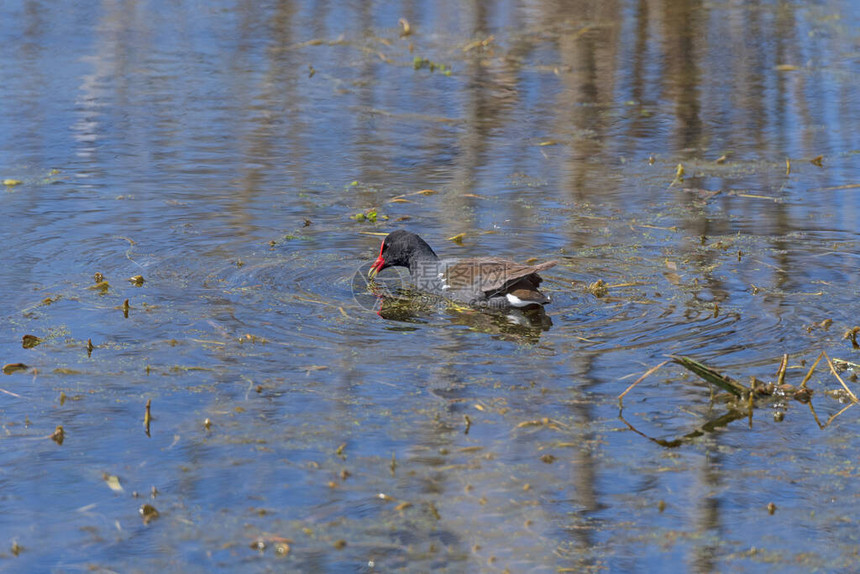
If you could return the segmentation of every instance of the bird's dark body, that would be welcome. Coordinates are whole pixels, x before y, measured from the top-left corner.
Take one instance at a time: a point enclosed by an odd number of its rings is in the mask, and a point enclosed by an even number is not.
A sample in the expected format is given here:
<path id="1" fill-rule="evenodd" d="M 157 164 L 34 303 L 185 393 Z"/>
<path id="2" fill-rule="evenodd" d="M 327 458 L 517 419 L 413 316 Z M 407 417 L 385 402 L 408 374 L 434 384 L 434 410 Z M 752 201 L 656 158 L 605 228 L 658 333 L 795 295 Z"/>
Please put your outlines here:
<path id="1" fill-rule="evenodd" d="M 455 260 L 441 260 L 427 243 L 415 234 L 401 230 L 393 232 L 386 237 L 380 249 L 380 254 L 373 266 L 372 275 L 388 267 L 401 266 L 409 268 L 413 284 L 418 290 L 472 306 L 505 309 L 513 307 L 521 308 L 544 305 L 551 300 L 538 289 L 542 279 L 538 273 L 556 265 L 555 260 L 534 266 L 521 264 L 505 259 L 492 257 Z"/>

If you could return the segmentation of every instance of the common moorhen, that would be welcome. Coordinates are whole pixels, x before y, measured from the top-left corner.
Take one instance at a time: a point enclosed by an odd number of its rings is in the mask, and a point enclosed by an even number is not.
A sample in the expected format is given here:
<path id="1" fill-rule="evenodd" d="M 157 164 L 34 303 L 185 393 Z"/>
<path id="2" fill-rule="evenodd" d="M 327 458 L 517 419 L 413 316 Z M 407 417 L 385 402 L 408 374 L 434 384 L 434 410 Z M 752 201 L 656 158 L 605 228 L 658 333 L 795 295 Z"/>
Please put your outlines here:
<path id="1" fill-rule="evenodd" d="M 398 230 L 391 233 L 383 240 L 379 255 L 368 273 L 370 278 L 388 267 L 399 266 L 408 268 L 413 282 L 418 289 L 444 298 L 474 306 L 497 309 L 522 308 L 545 305 L 550 302 L 550 298 L 537 289 L 543 279 L 537 273 L 555 266 L 558 262 L 552 261 L 533 266 L 520 264 L 499 258 L 479 258 L 455 260 L 441 260 L 427 243 L 416 234 L 403 230 Z"/>

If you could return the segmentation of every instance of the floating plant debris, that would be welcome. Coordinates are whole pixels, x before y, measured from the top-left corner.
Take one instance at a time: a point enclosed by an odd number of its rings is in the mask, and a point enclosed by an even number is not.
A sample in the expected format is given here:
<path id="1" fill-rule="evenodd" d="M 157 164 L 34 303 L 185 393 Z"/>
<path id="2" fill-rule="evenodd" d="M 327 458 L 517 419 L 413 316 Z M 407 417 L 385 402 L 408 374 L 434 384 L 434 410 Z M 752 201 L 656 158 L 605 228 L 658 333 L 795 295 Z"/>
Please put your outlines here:
<path id="1" fill-rule="evenodd" d="M 707 382 L 733 395 L 737 401 L 730 404 L 730 408 L 723 418 L 725 423 L 748 415 L 751 426 L 753 410 L 756 406 L 756 397 L 791 398 L 803 404 L 808 404 L 814 419 L 821 429 L 828 426 L 833 420 L 860 401 L 838 373 L 834 361 L 841 366 L 848 362 L 840 360 L 831 361 L 826 352 L 822 351 L 811 366 L 798 387 L 785 382 L 786 373 L 788 368 L 788 355 L 783 355 L 778 368 L 776 382 L 766 383 L 752 376 L 749 387 L 722 373 L 689 357 L 671 355 L 670 359 L 651 368 L 619 395 L 619 407 L 623 409 L 623 397 L 647 377 L 668 363 L 673 362 L 689 370 Z M 822 358 L 826 360 L 832 374 L 842 386 L 842 390 L 827 390 L 822 394 L 850 403 L 823 423 L 819 420 L 811 403 L 814 391 L 806 386 Z M 666 441 L 651 439 L 665 446 L 677 446 L 690 439 L 709 431 L 712 422 L 676 441 Z M 784 411 L 778 411 L 774 415 L 775 422 L 781 422 L 784 417 Z M 621 417 L 627 426 L 639 434 L 645 435 L 637 430 Z"/>
<path id="2" fill-rule="evenodd" d="M 159 511 L 151 504 L 143 504 L 139 509 L 139 513 L 142 518 L 145 525 L 147 525 L 152 521 L 160 517 Z"/>
<path id="3" fill-rule="evenodd" d="M 397 21 L 401 28 L 400 37 L 406 37 L 412 34 L 412 28 L 410 24 L 406 18 L 401 18 Z"/>
<path id="4" fill-rule="evenodd" d="M 125 491 L 121 484 L 118 476 L 109 474 L 107 473 L 103 473 L 102 477 L 108 487 L 113 491 L 117 493 L 121 493 Z"/>
<path id="5" fill-rule="evenodd" d="M 860 344 L 858 344 L 857 337 L 858 333 L 860 333 L 860 327 L 856 326 L 845 332 L 843 339 L 850 340 L 853 348 L 856 349 L 860 349 Z"/>
<path id="6" fill-rule="evenodd" d="M 378 219 L 384 220 L 388 220 L 389 218 L 387 215 L 381 214 L 375 209 L 371 209 L 366 211 L 357 213 L 349 217 L 356 221 L 361 222 L 365 221 L 373 223 L 377 222 Z"/>
<path id="7" fill-rule="evenodd" d="M 147 399 L 146 406 L 145 404 L 145 409 L 144 422 L 145 432 L 148 437 L 150 436 L 150 424 L 152 419 L 151 412 L 151 399 Z"/>
<path id="8" fill-rule="evenodd" d="M 466 235 L 465 233 L 460 233 L 451 237 L 447 238 L 448 240 L 453 242 L 457 245 L 462 246 L 464 242 L 464 239 Z"/>
<path id="9" fill-rule="evenodd" d="M 451 68 L 447 65 L 435 62 L 428 59 L 417 56 L 413 60 L 413 66 L 414 70 L 428 69 L 432 72 L 439 71 L 447 76 L 451 76 Z"/>
<path id="10" fill-rule="evenodd" d="M 597 281 L 590 284 L 586 287 L 586 291 L 594 296 L 594 297 L 601 298 L 607 295 L 609 291 L 608 287 L 604 280 L 598 279 Z"/>
<path id="11" fill-rule="evenodd" d="M 689 370 L 704 380 L 738 397 L 745 396 L 749 391 L 749 389 L 737 381 L 703 364 L 688 357 L 680 356 L 671 356 L 673 361 Z"/>
<path id="12" fill-rule="evenodd" d="M 24 371 L 30 368 L 26 364 L 22 363 L 12 363 L 8 364 L 5 364 L 2 368 L 3 373 L 7 375 L 20 371 Z"/>
<path id="13" fill-rule="evenodd" d="M 684 180 L 685 170 L 683 164 L 679 163 L 676 168 L 675 175 L 674 179 L 672 183 L 679 183 Z"/>

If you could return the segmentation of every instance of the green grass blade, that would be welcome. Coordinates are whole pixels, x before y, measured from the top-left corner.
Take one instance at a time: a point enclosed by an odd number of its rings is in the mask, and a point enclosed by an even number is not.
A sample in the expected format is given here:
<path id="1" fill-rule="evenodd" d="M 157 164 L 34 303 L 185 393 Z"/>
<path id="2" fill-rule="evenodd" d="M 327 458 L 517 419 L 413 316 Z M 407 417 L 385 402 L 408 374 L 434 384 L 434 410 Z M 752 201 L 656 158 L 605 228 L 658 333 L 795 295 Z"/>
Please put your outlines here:
<path id="1" fill-rule="evenodd" d="M 737 381 L 703 364 L 688 357 L 671 355 L 671 357 L 674 362 L 684 367 L 706 381 L 738 397 L 743 397 L 748 393 L 748 389 L 743 385 Z"/>

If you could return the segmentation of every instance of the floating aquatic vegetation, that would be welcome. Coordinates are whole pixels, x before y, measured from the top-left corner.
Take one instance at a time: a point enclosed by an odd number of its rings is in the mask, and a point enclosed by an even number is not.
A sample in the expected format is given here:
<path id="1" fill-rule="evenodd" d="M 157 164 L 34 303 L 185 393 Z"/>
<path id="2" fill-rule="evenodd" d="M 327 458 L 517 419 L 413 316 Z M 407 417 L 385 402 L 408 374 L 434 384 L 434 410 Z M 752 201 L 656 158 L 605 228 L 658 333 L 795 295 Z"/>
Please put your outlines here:
<path id="1" fill-rule="evenodd" d="M 826 353 L 827 352 L 822 351 L 817 358 L 809 370 L 802 382 L 801 387 L 805 388 L 807 383 L 811 377 L 817 365 L 823 357 L 826 359 L 832 375 L 834 375 L 840 383 L 853 403 L 857 403 L 858 399 L 854 393 L 850 389 L 838 373 L 833 362 Z M 852 364 L 845 361 L 839 361 L 844 364 Z"/>
<path id="2" fill-rule="evenodd" d="M 495 35 L 491 35 L 483 39 L 473 41 L 465 45 L 462 49 L 464 53 L 473 50 L 477 48 L 487 48 L 495 39 Z"/>
<path id="3" fill-rule="evenodd" d="M 856 326 L 845 332 L 843 339 L 850 340 L 854 349 L 860 349 L 860 344 L 858 344 L 857 337 L 858 333 L 860 333 L 860 327 Z"/>
<path id="4" fill-rule="evenodd" d="M 776 382 L 764 382 L 751 376 L 749 387 L 711 367 L 689 357 L 672 355 L 669 359 L 649 369 L 624 391 L 618 396 L 619 408 L 623 409 L 623 397 L 650 375 L 668 363 L 673 362 L 689 370 L 705 381 L 731 394 L 736 401 L 730 404 L 729 412 L 725 416 L 731 419 L 748 416 L 752 425 L 752 414 L 755 407 L 757 398 L 773 397 L 777 399 L 790 398 L 808 405 L 815 420 L 821 428 L 828 426 L 834 419 L 860 401 L 839 374 L 834 363 L 846 370 L 855 368 L 855 364 L 842 360 L 831 360 L 823 350 L 811 366 L 798 387 L 785 382 L 788 365 L 788 355 L 783 355 L 778 369 Z M 824 390 L 823 394 L 849 404 L 823 423 L 818 419 L 811 402 L 814 391 L 806 386 L 822 358 L 826 360 L 832 374 L 841 385 L 842 390 Z M 692 433 L 684 437 L 681 442 L 699 434 Z M 784 417 L 784 413 L 774 417 L 779 422 Z M 628 422 L 624 421 L 632 430 L 636 430 Z M 699 430 L 707 430 L 706 424 Z M 674 444 L 668 446 L 678 446 Z"/>
<path id="5" fill-rule="evenodd" d="M 586 287 L 586 291 L 596 297 L 601 298 L 607 295 L 609 291 L 608 287 L 603 279 L 598 279 L 597 281 L 590 284 Z"/>
<path id="6" fill-rule="evenodd" d="M 109 283 L 101 272 L 96 272 L 93 277 L 94 281 L 94 285 L 91 285 L 88 289 L 98 291 L 102 295 L 107 293 L 110 287 Z"/>
<path id="7" fill-rule="evenodd" d="M 433 195 L 437 193 L 437 191 L 430 189 L 423 189 L 421 190 L 396 196 L 388 200 L 389 202 L 396 203 L 394 202 L 406 203 L 411 201 L 405 198 L 418 195 L 426 196 Z"/>
<path id="8" fill-rule="evenodd" d="M 685 173 L 684 165 L 679 163 L 676 168 L 675 175 L 674 179 L 670 185 L 673 185 L 677 183 L 683 182 Z"/>
<path id="9" fill-rule="evenodd" d="M 451 237 L 447 238 L 450 241 L 454 242 L 457 246 L 462 246 L 464 242 L 464 238 L 466 237 L 466 233 L 460 233 Z"/>
<path id="10" fill-rule="evenodd" d="M 3 373 L 7 375 L 20 371 L 24 371 L 30 368 L 29 366 L 23 363 L 8 363 L 10 364 L 5 364 L 2 368 Z"/>
<path id="11" fill-rule="evenodd" d="M 263 537 L 261 536 L 254 540 L 249 546 L 253 550 L 255 550 L 261 553 L 265 551 L 271 546 L 279 557 L 285 557 L 290 553 L 293 542 L 292 539 L 279 536 L 271 536 Z"/>
<path id="12" fill-rule="evenodd" d="M 62 425 L 58 425 L 55 430 L 50 436 L 51 439 L 59 445 L 63 444 L 65 438 L 65 434 L 64 429 Z"/>
<path id="13" fill-rule="evenodd" d="M 566 430 L 565 425 L 558 421 L 547 417 L 539 419 L 524 421 L 517 424 L 515 428 L 519 429 L 533 427 L 544 427 L 559 431 Z"/>
<path id="14" fill-rule="evenodd" d="M 382 214 L 378 213 L 377 209 L 370 209 L 363 212 L 359 212 L 351 216 L 349 218 L 359 222 L 367 221 L 373 223 L 377 222 L 378 219 L 384 220 L 388 220 L 389 216 Z"/>
<path id="15" fill-rule="evenodd" d="M 124 489 L 121 484 L 119 477 L 115 475 L 111 475 L 107 473 L 103 473 L 102 477 L 106 484 L 113 492 L 120 493 L 124 492 Z"/>
<path id="16" fill-rule="evenodd" d="M 160 513 L 154 506 L 150 504 L 143 504 L 139 509 L 139 513 L 142 518 L 145 525 L 147 525 L 152 521 L 160 517 Z"/>
<path id="17" fill-rule="evenodd" d="M 749 391 L 749 389 L 737 381 L 703 364 L 688 357 L 680 356 L 671 356 L 673 362 L 679 364 L 692 372 L 704 380 L 732 394 L 737 397 L 744 397 Z"/>
<path id="18" fill-rule="evenodd" d="M 417 70 L 428 69 L 432 72 L 438 71 L 447 76 L 450 76 L 452 72 L 450 66 L 432 61 L 426 58 L 416 56 L 413 60 L 413 69 Z"/>
<path id="19" fill-rule="evenodd" d="M 401 28 L 400 37 L 406 37 L 412 34 L 412 28 L 410 24 L 406 18 L 401 18 L 397 21 Z"/>
<path id="20" fill-rule="evenodd" d="M 147 399 L 145 409 L 144 422 L 145 432 L 148 437 L 150 437 L 150 424 L 152 419 L 151 412 L 151 399 Z"/>

